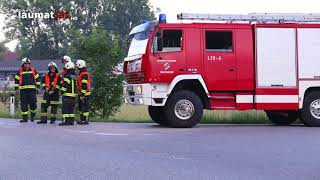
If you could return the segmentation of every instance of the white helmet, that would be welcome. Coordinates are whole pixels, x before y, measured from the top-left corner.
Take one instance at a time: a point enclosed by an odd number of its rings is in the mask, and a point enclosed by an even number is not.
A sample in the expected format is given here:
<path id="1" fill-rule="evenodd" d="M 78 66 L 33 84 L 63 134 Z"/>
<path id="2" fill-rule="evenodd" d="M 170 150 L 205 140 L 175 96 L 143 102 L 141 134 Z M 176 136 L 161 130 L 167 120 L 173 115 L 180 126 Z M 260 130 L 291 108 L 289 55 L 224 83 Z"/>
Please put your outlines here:
<path id="1" fill-rule="evenodd" d="M 74 69 L 75 67 L 74 63 L 70 61 L 71 62 L 66 63 L 65 66 L 66 69 Z"/>
<path id="2" fill-rule="evenodd" d="M 53 67 L 57 68 L 57 66 L 55 62 L 51 62 L 48 64 L 48 68 L 49 68 L 53 66 Z"/>
<path id="3" fill-rule="evenodd" d="M 66 55 L 62 57 L 61 60 L 62 61 L 64 61 L 71 62 L 71 58 L 68 56 Z"/>
<path id="4" fill-rule="evenodd" d="M 23 58 L 22 61 L 21 65 L 22 65 L 26 63 L 31 63 L 31 60 L 28 58 Z"/>
<path id="5" fill-rule="evenodd" d="M 76 65 L 77 67 L 81 69 L 82 68 L 86 67 L 86 62 L 85 61 L 80 59 L 81 60 L 77 60 Z"/>

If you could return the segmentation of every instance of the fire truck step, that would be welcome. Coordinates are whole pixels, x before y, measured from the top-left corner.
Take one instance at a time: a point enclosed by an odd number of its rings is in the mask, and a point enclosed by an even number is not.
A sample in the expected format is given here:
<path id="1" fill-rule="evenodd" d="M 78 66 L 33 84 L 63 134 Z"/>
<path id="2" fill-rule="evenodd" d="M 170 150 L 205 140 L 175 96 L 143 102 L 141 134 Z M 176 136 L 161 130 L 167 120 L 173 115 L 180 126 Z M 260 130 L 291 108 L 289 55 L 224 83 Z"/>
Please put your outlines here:
<path id="1" fill-rule="evenodd" d="M 223 110 L 227 109 L 228 110 L 236 109 L 236 94 L 233 92 L 211 92 L 210 95 L 211 109 L 216 109 Z"/>

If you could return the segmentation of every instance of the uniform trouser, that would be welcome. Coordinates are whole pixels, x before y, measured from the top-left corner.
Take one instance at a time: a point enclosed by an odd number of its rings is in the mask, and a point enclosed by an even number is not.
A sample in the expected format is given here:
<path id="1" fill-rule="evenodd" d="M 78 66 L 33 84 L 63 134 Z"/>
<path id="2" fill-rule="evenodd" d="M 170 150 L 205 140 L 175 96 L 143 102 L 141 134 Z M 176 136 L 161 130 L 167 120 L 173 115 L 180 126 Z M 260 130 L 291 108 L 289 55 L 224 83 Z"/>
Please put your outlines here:
<path id="1" fill-rule="evenodd" d="M 65 123 L 70 123 L 71 125 L 74 121 L 75 113 L 74 114 L 75 106 L 75 97 L 73 97 L 63 96 L 62 101 L 62 116 Z"/>
<path id="2" fill-rule="evenodd" d="M 50 105 L 51 107 L 51 121 L 55 121 L 56 120 L 56 116 L 59 103 L 59 94 L 57 93 L 52 94 L 44 93 L 43 98 L 43 100 L 41 104 L 41 120 L 43 121 L 47 121 L 47 110 Z"/>
<path id="3" fill-rule="evenodd" d="M 36 90 L 34 89 L 23 89 L 25 90 L 20 90 L 20 95 L 21 109 L 21 113 L 24 121 L 28 119 L 28 111 L 30 107 L 31 120 L 32 119 L 34 119 L 37 109 L 37 105 Z"/>
<path id="4" fill-rule="evenodd" d="M 82 99 L 80 95 L 79 97 L 78 102 L 79 104 L 78 105 L 80 116 L 81 121 L 88 121 L 89 119 L 88 120 L 89 114 L 89 96 L 83 96 Z"/>

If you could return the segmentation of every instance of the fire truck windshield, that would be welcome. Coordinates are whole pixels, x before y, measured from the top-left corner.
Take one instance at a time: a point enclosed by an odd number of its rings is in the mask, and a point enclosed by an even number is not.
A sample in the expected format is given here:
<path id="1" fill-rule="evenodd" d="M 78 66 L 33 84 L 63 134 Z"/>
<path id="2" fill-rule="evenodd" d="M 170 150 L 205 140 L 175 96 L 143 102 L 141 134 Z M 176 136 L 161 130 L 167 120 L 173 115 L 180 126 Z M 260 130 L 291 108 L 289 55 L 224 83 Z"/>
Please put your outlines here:
<path id="1" fill-rule="evenodd" d="M 145 53 L 150 33 L 156 25 L 157 23 L 157 21 L 150 21 L 133 28 L 129 35 L 132 39 L 128 54 L 128 57 L 140 54 L 144 54 Z"/>

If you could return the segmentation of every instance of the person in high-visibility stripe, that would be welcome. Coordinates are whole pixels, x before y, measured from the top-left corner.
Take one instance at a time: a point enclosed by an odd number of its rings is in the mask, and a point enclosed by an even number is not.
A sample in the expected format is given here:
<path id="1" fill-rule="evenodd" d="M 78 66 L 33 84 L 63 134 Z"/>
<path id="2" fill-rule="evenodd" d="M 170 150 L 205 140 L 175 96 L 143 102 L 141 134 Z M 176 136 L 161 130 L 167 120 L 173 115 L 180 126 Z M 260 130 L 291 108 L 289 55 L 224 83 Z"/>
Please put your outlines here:
<path id="1" fill-rule="evenodd" d="M 41 86 L 39 75 L 36 71 L 31 65 L 31 60 L 28 58 L 23 58 L 22 61 L 21 66 L 19 70 L 15 76 L 15 89 L 17 94 L 20 90 L 20 96 L 21 110 L 22 120 L 19 122 L 23 123 L 28 121 L 28 111 L 30 107 L 30 114 L 31 118 L 30 119 L 33 123 L 37 110 L 37 101 L 36 94 L 40 92 L 40 84 Z"/>
<path id="2" fill-rule="evenodd" d="M 78 92 L 80 93 L 78 94 L 79 100 L 78 98 L 79 105 L 78 105 L 80 116 L 80 121 L 76 122 L 81 125 L 88 124 L 89 122 L 89 106 L 90 86 L 90 77 L 86 67 L 86 62 L 83 60 L 78 60 L 76 63 L 77 68 L 78 66 L 79 74 L 77 80 Z"/>
<path id="3" fill-rule="evenodd" d="M 61 84 L 62 102 L 62 115 L 63 119 L 62 123 L 58 124 L 61 126 L 73 125 L 74 123 L 74 119 L 75 115 L 74 110 L 75 106 L 76 90 L 76 79 L 75 66 L 73 62 L 69 62 L 65 64 L 66 72 L 64 76 L 63 83 Z"/>
<path id="4" fill-rule="evenodd" d="M 57 67 L 56 63 L 52 62 L 51 61 L 48 65 L 48 73 L 46 73 L 42 81 L 42 86 L 45 91 L 43 95 L 43 99 L 41 105 L 41 120 L 36 123 L 41 124 L 46 124 L 47 122 L 47 110 L 50 105 L 51 107 L 51 113 L 50 124 L 54 124 L 55 123 L 57 111 L 59 103 L 59 95 L 61 78 L 59 73 Z"/>
<path id="5" fill-rule="evenodd" d="M 64 66 L 63 70 L 61 74 L 62 79 L 61 79 L 63 82 L 63 78 L 67 71 L 66 67 L 65 69 L 65 64 L 69 62 L 72 62 L 70 57 L 66 55 L 61 58 L 61 62 L 62 62 Z"/>

